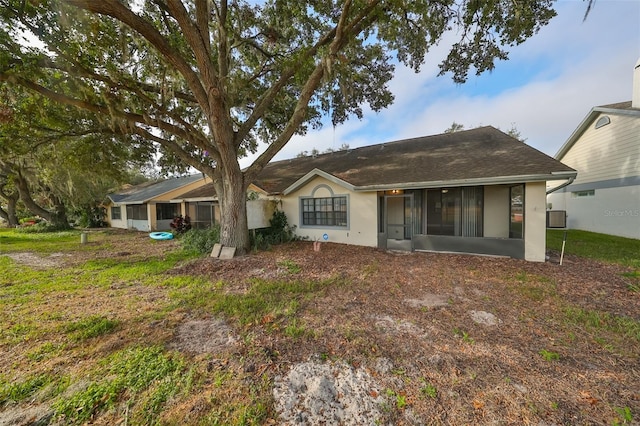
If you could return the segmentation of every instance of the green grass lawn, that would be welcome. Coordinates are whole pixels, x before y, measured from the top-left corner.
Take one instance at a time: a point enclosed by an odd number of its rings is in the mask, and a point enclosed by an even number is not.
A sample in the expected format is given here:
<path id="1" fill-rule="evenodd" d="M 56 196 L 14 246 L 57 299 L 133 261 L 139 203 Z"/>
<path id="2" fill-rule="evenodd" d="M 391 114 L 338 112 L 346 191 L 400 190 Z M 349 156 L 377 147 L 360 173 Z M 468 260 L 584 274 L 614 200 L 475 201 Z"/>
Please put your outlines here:
<path id="1" fill-rule="evenodd" d="M 614 236 L 579 230 L 566 230 L 567 234 L 565 248 L 565 254 L 570 254 L 592 259 L 624 265 L 640 270 L 640 240 Z M 547 230 L 547 248 L 560 251 L 562 247 L 563 236 L 565 231 L 561 230 Z"/>
<path id="2" fill-rule="evenodd" d="M 356 306 L 375 303 L 375 297 L 364 303 L 368 286 L 383 278 L 385 262 L 361 266 L 360 281 L 342 271 L 331 279 L 312 278 L 286 280 L 278 276 L 253 279 L 244 287 L 232 287 L 204 276 L 171 273 L 173 268 L 193 260 L 193 254 L 139 234 L 92 231 L 88 244 L 80 244 L 80 230 L 33 235 L 0 228 L 0 424 L 4 408 L 41 404 L 47 406 L 54 420 L 63 424 L 84 424 L 95 421 L 99 424 L 160 424 L 255 425 L 273 422 L 272 375 L 293 362 L 282 355 L 294 347 L 312 345 L 323 357 L 337 357 L 326 330 L 316 327 L 327 319 L 321 302 L 333 295 L 356 294 L 347 299 Z M 484 289 L 505 288 L 494 299 L 522 306 L 521 318 L 510 322 L 523 342 L 514 337 L 515 354 L 530 352 L 529 364 L 540 358 L 547 363 L 539 377 L 579 354 L 572 352 L 576 340 L 593 352 L 590 363 L 604 369 L 611 358 L 631 363 L 640 338 L 639 319 L 582 306 L 563 296 L 554 275 L 563 269 L 550 265 L 549 276 L 514 261 L 474 259 L 482 272 L 460 268 L 454 276 L 443 274 L 440 279 L 458 287 L 470 283 L 492 282 Z M 459 412 L 479 410 L 469 403 L 460 407 L 455 392 L 468 393 L 485 385 L 474 370 L 484 364 L 468 365 L 474 358 L 457 358 L 478 348 L 479 353 L 492 353 L 483 333 L 492 333 L 470 321 L 466 312 L 448 315 L 462 302 L 452 296 L 450 305 L 433 315 L 434 331 L 456 325 L 446 347 L 464 347 L 446 355 L 469 369 L 449 377 L 447 368 L 441 375 L 430 365 L 427 377 L 404 377 L 403 390 L 386 392 L 395 398 L 397 415 L 402 414 L 405 404 L 432 404 L 434 412 L 446 407 Z M 581 231 L 567 231 L 566 253 L 631 267 L 632 284 L 624 297 L 638 297 L 636 282 L 640 283 L 640 241 Z M 187 319 L 222 317 L 235 328 L 244 349 L 212 354 L 190 354 L 171 347 L 174 330 Z M 344 327 L 330 330 L 345 337 L 335 340 L 345 347 L 335 351 L 355 358 L 379 357 L 377 346 L 386 344 L 384 339 L 370 340 L 364 330 L 346 320 Z M 595 408 L 608 411 L 609 424 L 629 424 L 640 415 L 633 404 L 618 395 Z M 563 410 L 573 415 L 576 406 L 561 408 L 581 395 L 558 402 L 542 397 L 517 409 L 524 418 L 544 418 L 542 413 Z M 28 266 L 9 256 L 27 251 L 47 260 L 53 252 L 68 255 L 74 262 L 53 267 Z M 275 265 L 287 277 L 297 277 L 305 272 L 305 265 L 282 256 Z M 560 251 L 564 231 L 548 230 L 547 247 Z M 508 386 L 510 367 L 500 360 L 491 367 L 505 369 L 503 377 L 486 389 Z M 392 300 L 405 297 L 399 284 L 374 294 Z M 516 280 L 500 279 L 497 268 L 516 268 Z M 538 330 L 541 345 L 530 343 L 530 329 Z M 389 335 L 389 346 L 402 345 L 401 335 Z M 349 307 L 337 306 L 341 316 L 349 317 Z M 421 397 L 408 393 L 411 386 L 421 388 Z M 491 307 L 493 299 L 487 295 L 481 303 Z M 518 394 L 507 402 L 514 410 Z M 415 315 L 422 317 L 433 313 L 427 309 Z M 412 258 L 387 258 L 400 263 Z M 555 397 L 562 400 L 564 392 L 555 392 Z M 503 302 L 492 305 L 499 311 Z"/>

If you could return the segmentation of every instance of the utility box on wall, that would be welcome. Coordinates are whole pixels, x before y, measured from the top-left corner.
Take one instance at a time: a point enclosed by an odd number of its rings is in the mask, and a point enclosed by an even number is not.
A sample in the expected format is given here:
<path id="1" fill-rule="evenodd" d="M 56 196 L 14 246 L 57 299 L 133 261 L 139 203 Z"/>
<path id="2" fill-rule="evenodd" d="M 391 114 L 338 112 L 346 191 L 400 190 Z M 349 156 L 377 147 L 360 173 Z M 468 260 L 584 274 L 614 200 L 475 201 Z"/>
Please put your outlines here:
<path id="1" fill-rule="evenodd" d="M 548 210 L 546 217 L 546 228 L 566 228 L 566 219 L 567 215 L 565 210 Z"/>
<path id="2" fill-rule="evenodd" d="M 255 229 L 266 228 L 270 226 L 270 220 L 272 217 L 275 210 L 276 204 L 273 200 L 251 200 L 247 202 L 247 211 L 248 229 Z"/>

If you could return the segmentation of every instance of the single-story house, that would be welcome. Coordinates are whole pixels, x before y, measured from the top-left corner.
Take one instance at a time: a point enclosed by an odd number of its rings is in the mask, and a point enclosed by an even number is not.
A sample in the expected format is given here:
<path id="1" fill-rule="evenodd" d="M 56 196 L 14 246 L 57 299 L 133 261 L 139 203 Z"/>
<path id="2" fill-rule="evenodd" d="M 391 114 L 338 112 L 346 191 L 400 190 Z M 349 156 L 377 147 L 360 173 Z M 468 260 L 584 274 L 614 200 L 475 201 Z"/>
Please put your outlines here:
<path id="1" fill-rule="evenodd" d="M 575 170 L 495 128 L 489 126 L 471 130 L 416 138 L 317 155 L 269 163 L 253 183 L 267 195 L 279 198 L 290 225 L 295 225 L 297 235 L 314 240 L 378 247 L 385 249 L 445 251 L 507 256 L 534 261 L 544 261 L 546 240 L 546 181 L 576 178 Z"/>
<path id="2" fill-rule="evenodd" d="M 212 226 L 220 221 L 221 212 L 213 183 L 209 182 L 199 187 L 176 196 L 172 201 L 182 205 L 184 214 L 189 216 L 193 227 L 197 229 L 204 229 Z M 248 229 L 255 229 L 270 227 L 269 221 L 272 217 L 276 206 L 274 202 L 261 190 L 254 185 L 249 185 L 247 192 L 247 213 Z"/>
<path id="3" fill-rule="evenodd" d="M 107 206 L 107 220 L 111 227 L 144 231 L 164 231 L 172 229 L 170 225 L 174 218 L 180 215 L 189 217 L 192 227 L 196 229 L 206 229 L 220 222 L 220 208 L 211 179 L 204 177 L 200 174 L 180 177 L 173 177 L 165 180 L 149 182 L 130 187 L 117 193 L 108 194 L 109 202 Z M 275 203 L 267 198 L 262 191 L 253 185 L 249 186 L 248 193 L 252 199 L 247 201 L 248 221 L 250 230 L 267 227 L 275 209 Z"/>
<path id="4" fill-rule="evenodd" d="M 258 194 L 263 206 L 270 202 L 264 199 L 276 200 L 298 236 L 317 241 L 326 241 L 401 250 L 423 250 L 509 256 L 534 261 L 545 261 L 546 227 L 546 181 L 575 179 L 576 171 L 555 159 L 492 127 L 482 127 L 476 129 L 385 143 L 319 155 L 272 162 L 267 165 L 249 189 Z M 167 202 L 182 206 L 181 214 L 189 214 L 195 224 L 220 219 L 213 185 L 200 178 L 200 186 L 181 191 L 173 190 L 171 197 L 163 195 Z M 132 198 L 139 204 L 146 202 L 151 216 L 151 208 L 158 205 L 158 194 L 151 198 L 138 195 Z M 121 205 L 129 199 L 112 198 L 114 205 Z M 248 207 L 249 217 L 258 208 Z"/>
<path id="5" fill-rule="evenodd" d="M 595 107 L 594 106 L 554 157 L 578 171 L 578 177 L 568 185 L 549 182 L 548 206 L 553 210 L 566 211 L 568 228 L 579 229 L 631 238 L 640 239 L 640 59 L 634 69 L 632 101 Z"/>
<path id="6" fill-rule="evenodd" d="M 181 177 L 175 177 L 159 181 L 148 182 L 128 188 L 117 193 L 109 194 L 108 197 L 110 202 L 107 207 L 107 220 L 111 227 L 127 229 L 136 229 L 142 231 L 161 231 L 170 229 L 170 224 L 177 215 L 184 215 L 186 211 L 181 201 L 174 198 L 179 195 L 205 185 L 212 181 L 200 174 Z"/>

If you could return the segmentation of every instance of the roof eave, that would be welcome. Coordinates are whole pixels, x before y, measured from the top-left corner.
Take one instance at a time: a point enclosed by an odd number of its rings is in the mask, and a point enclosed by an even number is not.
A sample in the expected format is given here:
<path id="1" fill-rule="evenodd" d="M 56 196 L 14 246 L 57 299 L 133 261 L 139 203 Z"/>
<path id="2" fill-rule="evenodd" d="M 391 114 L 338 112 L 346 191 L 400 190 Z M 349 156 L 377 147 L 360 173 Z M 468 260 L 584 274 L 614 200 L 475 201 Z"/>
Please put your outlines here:
<path id="1" fill-rule="evenodd" d="M 383 191 L 397 189 L 422 189 L 452 187 L 465 186 L 493 185 L 512 184 L 534 182 L 544 182 L 554 180 L 568 179 L 577 175 L 577 171 L 566 171 L 564 172 L 553 172 L 545 174 L 510 176 L 505 176 L 485 178 L 462 179 L 438 181 L 416 182 L 410 182 L 389 184 L 371 185 L 358 186 L 353 189 L 354 192 L 378 191 Z"/>
<path id="2" fill-rule="evenodd" d="M 213 202 L 218 201 L 218 198 L 214 196 L 204 196 L 200 197 L 195 197 L 181 198 L 171 199 L 170 201 L 171 203 L 192 202 L 212 201 Z"/>

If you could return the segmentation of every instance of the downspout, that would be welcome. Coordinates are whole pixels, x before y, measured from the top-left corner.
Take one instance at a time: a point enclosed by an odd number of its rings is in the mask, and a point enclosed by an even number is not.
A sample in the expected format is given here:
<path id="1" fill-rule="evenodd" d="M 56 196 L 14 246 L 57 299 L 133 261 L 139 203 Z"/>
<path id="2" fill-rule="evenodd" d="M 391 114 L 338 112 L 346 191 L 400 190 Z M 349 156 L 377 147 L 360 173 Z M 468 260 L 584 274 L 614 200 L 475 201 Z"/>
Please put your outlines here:
<path id="1" fill-rule="evenodd" d="M 546 191 L 546 195 L 548 195 L 571 184 L 574 182 L 576 177 L 574 176 L 569 178 L 567 178 L 569 179 L 565 182 L 557 186 Z"/>

